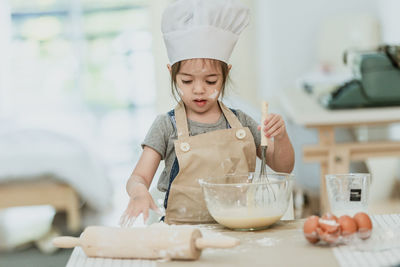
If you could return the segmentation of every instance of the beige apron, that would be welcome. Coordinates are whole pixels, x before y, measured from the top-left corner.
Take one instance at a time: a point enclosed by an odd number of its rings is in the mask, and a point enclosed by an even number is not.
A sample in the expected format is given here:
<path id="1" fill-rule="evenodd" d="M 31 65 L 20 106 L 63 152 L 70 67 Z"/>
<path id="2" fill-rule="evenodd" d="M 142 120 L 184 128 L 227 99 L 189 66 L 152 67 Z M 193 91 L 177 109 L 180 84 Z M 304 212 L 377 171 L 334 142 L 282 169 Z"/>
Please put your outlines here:
<path id="1" fill-rule="evenodd" d="M 202 191 L 198 180 L 202 178 L 216 177 L 223 177 L 225 174 L 254 172 L 256 159 L 256 149 L 253 137 L 248 127 L 242 127 L 240 122 L 232 111 L 226 107 L 223 103 L 219 102 L 221 109 L 231 128 L 213 131 L 193 136 L 189 136 L 187 120 L 184 104 L 181 102 L 175 107 L 175 116 L 178 139 L 174 143 L 175 147 L 175 151 L 179 165 L 179 172 L 171 184 L 167 205 L 165 220 L 166 223 L 171 224 L 189 223 L 194 224 L 215 222 L 207 210 Z"/>

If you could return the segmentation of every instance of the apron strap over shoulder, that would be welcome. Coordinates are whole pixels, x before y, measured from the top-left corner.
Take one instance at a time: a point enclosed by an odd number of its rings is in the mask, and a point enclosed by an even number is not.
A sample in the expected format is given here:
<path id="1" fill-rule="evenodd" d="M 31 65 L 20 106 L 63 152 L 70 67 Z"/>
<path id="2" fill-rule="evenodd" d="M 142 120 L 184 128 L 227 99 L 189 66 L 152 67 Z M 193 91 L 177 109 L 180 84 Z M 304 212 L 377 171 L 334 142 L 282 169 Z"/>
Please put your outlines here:
<path id="1" fill-rule="evenodd" d="M 183 137 L 184 138 L 190 137 L 189 136 L 189 132 L 187 118 L 185 108 L 183 101 L 180 101 L 176 107 L 175 108 L 175 118 L 177 131 L 177 135 L 178 139 Z"/>
<path id="2" fill-rule="evenodd" d="M 218 102 L 223 113 L 226 119 L 231 127 L 232 128 L 241 128 L 243 127 L 236 115 L 233 112 L 233 111 L 228 108 L 220 101 L 218 101 Z"/>

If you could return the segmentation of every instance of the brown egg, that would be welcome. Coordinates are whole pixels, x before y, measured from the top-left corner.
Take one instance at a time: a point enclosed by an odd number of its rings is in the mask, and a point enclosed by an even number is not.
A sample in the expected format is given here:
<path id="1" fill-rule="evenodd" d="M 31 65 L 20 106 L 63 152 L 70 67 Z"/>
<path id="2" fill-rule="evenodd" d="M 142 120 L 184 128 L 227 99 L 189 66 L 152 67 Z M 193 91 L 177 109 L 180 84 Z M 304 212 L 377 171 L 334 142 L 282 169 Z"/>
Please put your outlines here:
<path id="1" fill-rule="evenodd" d="M 351 235 L 355 233 L 357 231 L 358 227 L 354 219 L 347 215 L 343 215 L 338 219 L 338 223 L 340 224 L 342 235 L 345 236 Z"/>
<path id="2" fill-rule="evenodd" d="M 316 229 L 319 227 L 319 217 L 314 215 L 309 217 L 308 218 L 305 222 L 303 228 L 304 235 L 305 237 L 309 242 L 314 244 L 315 243 L 319 241 L 319 237 Z"/>
<path id="3" fill-rule="evenodd" d="M 319 219 L 319 223 L 321 228 L 323 232 L 333 233 L 340 232 L 340 226 L 338 222 L 338 220 L 336 216 L 330 213 L 328 213 L 323 216 L 323 217 Z"/>
<path id="4" fill-rule="evenodd" d="M 336 244 L 338 241 L 339 236 L 340 238 L 340 231 L 337 231 L 333 233 L 325 232 L 321 228 L 317 228 L 318 235 L 319 235 L 322 240 L 331 245 Z"/>
<path id="5" fill-rule="evenodd" d="M 358 234 L 360 238 L 365 239 L 369 238 L 371 234 L 372 226 L 372 222 L 370 218 L 367 214 L 363 212 L 356 213 L 353 217 L 358 227 Z"/>

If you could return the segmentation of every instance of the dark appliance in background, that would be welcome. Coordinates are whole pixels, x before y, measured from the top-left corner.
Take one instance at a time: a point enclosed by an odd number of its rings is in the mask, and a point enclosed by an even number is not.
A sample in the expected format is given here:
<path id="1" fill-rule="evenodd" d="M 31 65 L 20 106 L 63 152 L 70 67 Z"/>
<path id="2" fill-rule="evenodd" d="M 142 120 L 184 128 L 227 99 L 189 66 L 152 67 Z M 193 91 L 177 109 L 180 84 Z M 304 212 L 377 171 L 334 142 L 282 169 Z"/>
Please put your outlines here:
<path id="1" fill-rule="evenodd" d="M 375 50 L 367 51 L 349 51 L 344 53 L 344 62 L 352 68 L 354 77 L 353 79 L 338 87 L 329 93 L 320 97 L 320 101 L 322 105 L 330 109 L 342 109 L 366 107 L 376 107 L 400 105 L 400 46 L 394 46 L 384 45 Z"/>

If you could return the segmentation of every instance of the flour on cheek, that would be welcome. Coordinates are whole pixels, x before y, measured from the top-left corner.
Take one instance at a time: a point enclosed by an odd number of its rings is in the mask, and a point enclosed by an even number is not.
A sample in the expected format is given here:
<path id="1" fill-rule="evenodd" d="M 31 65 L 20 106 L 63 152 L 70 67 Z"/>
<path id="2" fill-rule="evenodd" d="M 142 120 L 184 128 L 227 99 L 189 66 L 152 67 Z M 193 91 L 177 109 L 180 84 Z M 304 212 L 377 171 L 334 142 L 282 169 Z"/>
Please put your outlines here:
<path id="1" fill-rule="evenodd" d="M 208 96 L 208 98 L 213 99 L 217 98 L 218 96 L 219 90 L 218 92 L 215 88 L 214 91 L 214 92 Z"/>

